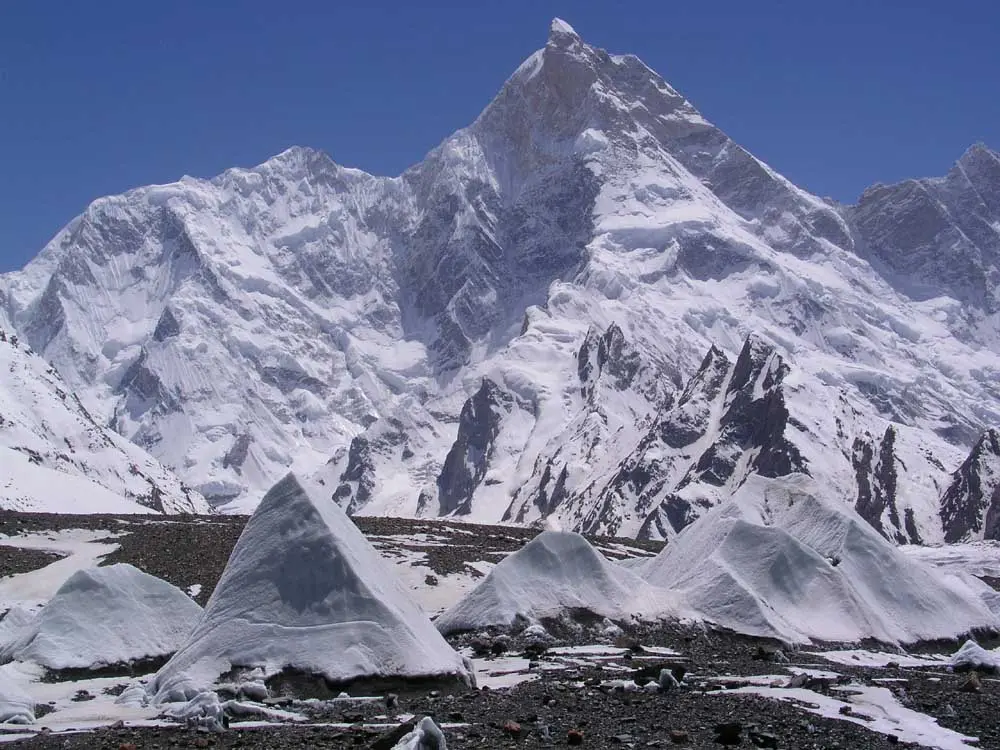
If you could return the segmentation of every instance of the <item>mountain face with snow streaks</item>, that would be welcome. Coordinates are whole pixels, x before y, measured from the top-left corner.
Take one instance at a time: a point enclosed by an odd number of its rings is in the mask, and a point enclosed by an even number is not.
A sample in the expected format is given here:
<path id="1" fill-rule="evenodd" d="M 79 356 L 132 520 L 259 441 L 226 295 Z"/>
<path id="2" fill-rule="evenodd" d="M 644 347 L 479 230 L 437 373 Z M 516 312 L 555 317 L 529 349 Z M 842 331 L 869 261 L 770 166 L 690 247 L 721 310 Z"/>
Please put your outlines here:
<path id="1" fill-rule="evenodd" d="M 731 140 L 638 58 L 590 47 L 564 22 L 553 22 L 546 45 L 518 68 L 479 117 L 398 178 L 382 178 L 337 165 L 322 153 L 295 147 L 258 166 L 99 199 L 61 232 L 26 269 L 0 277 L 0 306 L 24 339 L 52 363 L 98 418 L 146 449 L 221 509 L 248 509 L 289 469 L 310 475 L 352 514 L 457 515 L 475 521 L 535 523 L 551 517 L 568 529 L 668 538 L 755 477 L 806 473 L 892 541 L 942 542 L 973 500 L 965 490 L 946 495 L 951 476 L 986 429 L 1000 424 L 1000 319 L 997 304 L 1000 242 L 1000 157 L 983 146 L 972 147 L 946 177 L 871 188 L 854 207 L 837 205 L 798 188 Z"/>
<path id="2" fill-rule="evenodd" d="M 97 421 L 51 367 L 35 354 L 19 337 L 0 326 L 0 466 L 0 509 L 73 513 L 195 513 L 208 511 L 207 502 L 149 455 Z"/>

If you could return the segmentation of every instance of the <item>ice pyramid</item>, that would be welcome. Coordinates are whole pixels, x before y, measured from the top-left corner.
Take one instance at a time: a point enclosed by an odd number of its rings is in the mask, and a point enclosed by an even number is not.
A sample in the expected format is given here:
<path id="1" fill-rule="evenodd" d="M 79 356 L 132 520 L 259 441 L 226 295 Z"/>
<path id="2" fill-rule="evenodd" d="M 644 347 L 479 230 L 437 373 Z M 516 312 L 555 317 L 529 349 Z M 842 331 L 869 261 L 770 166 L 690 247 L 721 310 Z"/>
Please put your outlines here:
<path id="1" fill-rule="evenodd" d="M 649 585 L 633 572 L 609 561 L 580 534 L 545 530 L 520 550 L 501 561 L 480 584 L 438 618 L 435 624 L 443 634 L 492 626 L 508 627 L 519 620 L 536 621 L 541 618 L 555 617 L 575 611 L 584 611 L 618 621 L 676 613 L 678 609 L 674 597 Z"/>
<path id="2" fill-rule="evenodd" d="M 393 572 L 338 505 L 319 493 L 308 490 L 290 473 L 268 492 L 246 526 L 209 601 L 202 620 L 181 649 L 158 673 L 150 686 L 158 702 L 188 700 L 234 668 L 261 668 L 267 676 L 289 671 L 319 676 L 336 685 L 368 678 L 454 678 L 469 684 L 472 679 L 470 666 L 447 643 L 397 579 Z"/>
<path id="3" fill-rule="evenodd" d="M 910 558 L 884 539 L 844 502 L 821 498 L 812 480 L 803 474 L 775 479 L 751 477 L 730 501 L 711 510 L 682 533 L 640 571 L 651 584 L 674 590 L 703 618 L 745 634 L 779 637 L 796 643 L 811 640 L 854 641 L 870 637 L 886 642 L 907 643 L 925 639 L 950 638 L 978 627 L 996 628 L 998 620 L 978 592 L 958 577 L 950 576 Z"/>
<path id="4" fill-rule="evenodd" d="M 1 661 L 32 661 L 50 669 L 93 669 L 145 659 L 168 656 L 177 650 L 194 628 L 201 616 L 201 608 L 179 588 L 125 563 L 78 571 L 68 578 L 51 599 L 34 618 L 17 629 L 0 651 Z"/>

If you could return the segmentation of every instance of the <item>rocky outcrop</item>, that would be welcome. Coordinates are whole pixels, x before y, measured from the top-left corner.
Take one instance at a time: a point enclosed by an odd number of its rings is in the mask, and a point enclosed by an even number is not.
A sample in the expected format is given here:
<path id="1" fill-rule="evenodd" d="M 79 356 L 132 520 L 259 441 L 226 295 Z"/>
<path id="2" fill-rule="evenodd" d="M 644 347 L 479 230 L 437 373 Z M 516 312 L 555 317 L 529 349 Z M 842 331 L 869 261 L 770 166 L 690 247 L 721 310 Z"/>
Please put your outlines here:
<path id="1" fill-rule="evenodd" d="M 576 355 L 576 374 L 579 380 L 580 399 L 572 402 L 575 409 L 565 428 L 540 451 L 529 479 L 516 488 L 502 520 L 520 522 L 539 522 L 551 514 L 564 511 L 567 501 L 575 495 L 606 467 L 611 467 L 631 449 L 635 439 L 632 435 L 647 428 L 656 413 L 672 405 L 674 383 L 666 374 L 664 366 L 644 355 L 618 324 L 612 323 L 603 332 L 593 325 L 589 328 Z"/>
<path id="2" fill-rule="evenodd" d="M 945 533 L 945 540 L 949 543 L 972 540 L 1000 540 L 1000 431 L 990 428 L 981 436 L 964 462 L 952 475 L 951 482 L 940 499 L 940 515 Z"/>
<path id="3" fill-rule="evenodd" d="M 679 398 L 676 405 L 660 414 L 634 451 L 600 491 L 600 502 L 586 518 L 585 530 L 613 534 L 619 531 L 621 508 L 633 506 L 646 515 L 637 533 L 644 538 L 667 538 L 679 531 L 741 484 L 751 473 L 771 478 L 798 472 L 808 473 L 808 467 L 797 446 L 785 435 L 790 418 L 781 384 L 789 369 L 772 345 L 754 334 L 747 338 L 735 363 L 731 363 L 722 351 L 712 346 Z"/>

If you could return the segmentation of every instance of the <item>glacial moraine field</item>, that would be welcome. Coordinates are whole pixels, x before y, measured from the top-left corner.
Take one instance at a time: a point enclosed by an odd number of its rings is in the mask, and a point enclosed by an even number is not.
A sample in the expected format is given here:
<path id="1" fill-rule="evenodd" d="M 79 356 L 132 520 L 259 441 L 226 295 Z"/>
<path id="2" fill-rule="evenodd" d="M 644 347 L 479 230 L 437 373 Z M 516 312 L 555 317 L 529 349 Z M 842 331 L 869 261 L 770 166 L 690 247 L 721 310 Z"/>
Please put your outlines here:
<path id="1" fill-rule="evenodd" d="M 232 717 L 228 731 L 208 732 L 167 720 L 152 726 L 115 725 L 102 710 L 134 680 L 146 678 L 159 664 L 120 665 L 93 673 L 50 673 L 42 679 L 51 685 L 52 705 L 36 705 L 37 724 L 29 728 L 6 727 L 11 748 L 392 748 L 407 723 L 429 715 L 443 730 L 449 748 L 561 747 L 622 748 L 666 747 L 887 748 L 903 747 L 1000 748 L 1000 681 L 985 672 L 975 677 L 950 669 L 947 658 L 962 644 L 957 641 L 912 645 L 906 651 L 878 643 L 794 645 L 742 636 L 708 626 L 674 623 L 617 626 L 581 612 L 575 618 L 547 623 L 544 642 L 522 629 L 507 633 L 493 630 L 449 636 L 449 642 L 473 658 L 480 689 L 464 692 L 428 690 L 402 681 L 365 695 L 346 696 L 315 682 L 286 695 L 278 685 L 261 704 L 274 714 Z M 36 548 L 18 548 L 18 541 L 82 529 L 116 546 L 100 564 L 126 562 L 188 591 L 199 604 L 205 605 L 248 518 L 236 516 L 191 516 L 163 518 L 132 516 L 78 516 L 0 512 L 0 596 L 19 574 L 41 569 L 59 557 Z M 356 525 L 388 560 L 422 606 L 435 615 L 477 584 L 494 564 L 536 536 L 538 530 L 392 518 L 355 518 Z M 611 560 L 651 557 L 662 544 L 595 537 L 591 543 Z M 681 680 L 661 688 L 663 669 Z"/>

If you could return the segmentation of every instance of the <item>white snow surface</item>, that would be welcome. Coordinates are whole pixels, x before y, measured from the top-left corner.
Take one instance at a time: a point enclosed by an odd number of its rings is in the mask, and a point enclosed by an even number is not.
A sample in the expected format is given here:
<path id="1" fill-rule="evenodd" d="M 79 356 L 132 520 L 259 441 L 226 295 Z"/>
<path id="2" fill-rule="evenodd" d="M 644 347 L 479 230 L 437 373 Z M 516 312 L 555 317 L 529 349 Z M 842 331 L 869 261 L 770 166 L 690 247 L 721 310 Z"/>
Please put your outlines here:
<path id="1" fill-rule="evenodd" d="M 641 571 L 647 581 L 683 595 L 686 604 L 706 619 L 742 633 L 778 637 L 795 643 L 811 640 L 848 641 L 872 638 L 891 643 L 906 643 L 926 639 L 954 637 L 977 627 L 996 627 L 998 620 L 979 593 L 958 579 L 906 557 L 844 504 L 821 497 L 813 481 L 802 474 L 774 480 L 757 477 L 746 483 L 729 502 L 710 511 L 686 529 Z"/>
<path id="2" fill-rule="evenodd" d="M 721 486 L 681 480 L 713 436 L 690 446 L 694 454 L 653 456 L 666 481 L 655 497 L 617 496 L 604 508 L 607 479 L 634 449 L 668 397 L 682 387 L 712 345 L 732 356 L 752 330 L 773 341 L 791 369 L 784 394 L 796 424 L 787 431 L 826 493 L 845 502 L 857 496 L 853 447 L 898 425 L 896 504 L 928 543 L 942 540 L 937 497 L 983 426 L 1000 423 L 997 316 L 960 298 L 929 274 L 917 294 L 863 254 L 849 207 L 836 207 L 794 186 L 721 133 L 672 87 L 635 57 L 611 55 L 584 43 L 564 22 L 555 22 L 545 47 L 520 66 L 482 114 L 398 178 L 380 178 L 337 165 L 323 153 L 295 147 L 252 169 L 232 169 L 211 180 L 189 178 L 94 201 L 23 270 L 0 277 L 0 312 L 56 367 L 98 418 L 140 444 L 222 508 L 250 509 L 286 471 L 319 472 L 331 494 L 343 485 L 342 502 L 368 514 L 438 515 L 437 477 L 456 436 L 456 417 L 486 376 L 515 399 L 470 491 L 467 519 L 496 523 L 510 510 L 526 524 L 556 514 L 566 529 L 636 534 L 650 508 L 681 488 L 694 501 L 693 514 L 728 497 L 745 478 L 742 471 Z M 644 375 L 629 385 L 603 374 L 599 384 L 581 383 L 578 355 L 588 336 L 615 324 L 637 350 Z M 546 507 L 565 468 L 565 502 Z M 366 438 L 368 455 L 350 449 L 355 437 Z"/>
<path id="3" fill-rule="evenodd" d="M 193 634 L 156 676 L 150 688 L 159 702 L 192 698 L 233 667 L 262 668 L 267 675 L 288 668 L 321 675 L 336 683 L 367 677 L 406 677 L 453 676 L 471 682 L 471 668 L 447 643 L 363 535 L 338 506 L 289 474 L 267 494 L 244 530 Z"/>
<path id="4" fill-rule="evenodd" d="M 824 717 L 855 723 L 871 731 L 896 736 L 899 741 L 942 750 L 969 750 L 975 739 L 938 725 L 936 719 L 902 705 L 889 688 L 853 685 L 835 687 L 837 698 L 810 690 L 756 686 L 740 687 L 726 694 L 752 694 L 783 701 L 788 701 L 805 710 Z M 845 706 L 851 710 L 848 714 L 839 713 Z"/>
<path id="5" fill-rule="evenodd" d="M 942 655 L 924 655 L 916 656 L 904 653 L 898 653 L 876 652 L 865 649 L 847 649 L 845 650 L 838 650 L 814 652 L 814 655 L 834 663 L 852 666 L 875 667 L 886 667 L 891 663 L 897 664 L 901 667 L 939 666 L 947 662 L 948 658 Z"/>
<path id="6" fill-rule="evenodd" d="M 78 571 L 69 578 L 29 624 L 19 629 L 15 638 L 0 648 L 0 659 L 34 662 L 51 669 L 93 669 L 147 658 L 167 656 L 175 652 L 188 636 L 201 616 L 202 609 L 181 590 L 128 564 L 124 563 Z"/>
<path id="7" fill-rule="evenodd" d="M 444 634 L 493 626 L 510 626 L 521 620 L 536 622 L 542 618 L 558 617 L 580 609 L 614 620 L 623 621 L 680 614 L 681 608 L 670 592 L 654 588 L 630 571 L 607 560 L 584 537 L 572 532 L 544 531 L 521 549 L 500 561 L 475 588 L 437 618 L 435 625 Z"/>
<path id="8" fill-rule="evenodd" d="M 144 450 L 98 423 L 50 365 L 30 350 L 26 344 L 0 326 L 0 467 L 0 509 L 69 513 L 111 513 L 208 512 L 208 506 L 203 497 L 183 486 L 179 479 Z"/>

